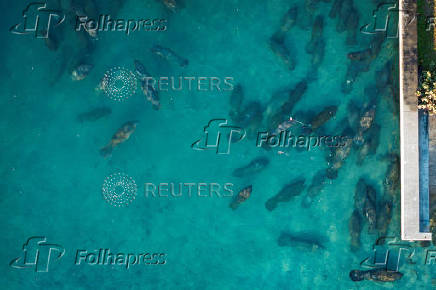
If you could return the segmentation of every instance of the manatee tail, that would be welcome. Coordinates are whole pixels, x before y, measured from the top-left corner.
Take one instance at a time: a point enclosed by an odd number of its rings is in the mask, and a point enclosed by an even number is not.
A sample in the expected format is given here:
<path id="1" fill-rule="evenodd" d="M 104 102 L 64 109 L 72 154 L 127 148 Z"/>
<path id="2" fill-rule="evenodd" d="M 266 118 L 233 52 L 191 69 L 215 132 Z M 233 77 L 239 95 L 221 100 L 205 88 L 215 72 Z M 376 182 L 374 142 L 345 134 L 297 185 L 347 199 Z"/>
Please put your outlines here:
<path id="1" fill-rule="evenodd" d="M 110 143 L 101 149 L 100 150 L 100 154 L 104 157 L 106 158 L 107 157 L 112 153 L 113 147 L 111 143 Z"/>
<path id="2" fill-rule="evenodd" d="M 229 206 L 232 210 L 236 210 L 238 208 L 239 204 L 237 201 L 232 201 L 229 205 Z"/>

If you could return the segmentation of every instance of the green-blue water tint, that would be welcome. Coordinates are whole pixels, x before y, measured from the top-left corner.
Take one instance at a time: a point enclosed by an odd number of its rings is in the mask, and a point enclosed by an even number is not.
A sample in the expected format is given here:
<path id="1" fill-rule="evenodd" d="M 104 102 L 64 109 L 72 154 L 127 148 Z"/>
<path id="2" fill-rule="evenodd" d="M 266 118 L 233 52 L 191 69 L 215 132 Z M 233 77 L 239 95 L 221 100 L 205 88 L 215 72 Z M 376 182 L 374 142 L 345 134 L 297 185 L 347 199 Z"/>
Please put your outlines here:
<path id="1" fill-rule="evenodd" d="M 351 100 L 363 105 L 371 97 L 363 90 L 373 85 L 388 61 L 397 62 L 398 40 L 394 39 L 384 41 L 380 52 L 367 71 L 358 76 L 349 95 L 340 91 L 349 63 L 347 53 L 368 48 L 374 36 L 359 33 L 360 26 L 373 21 L 374 1 L 353 1 L 359 13 L 356 45 L 346 45 L 346 33 L 336 32 L 336 20 L 327 17 L 333 2 L 317 4 L 312 12 L 306 10 L 303 1 L 254 1 L 184 0 L 184 7 L 175 13 L 169 12 L 160 1 L 134 1 L 125 2 L 116 13 L 117 18 L 130 19 L 156 17 L 168 19 L 168 30 L 164 32 L 135 32 L 128 36 L 120 32 L 101 32 L 91 58 L 94 68 L 85 80 L 78 82 L 71 81 L 70 64 L 79 50 L 74 30 L 65 32 L 67 36 L 57 51 L 49 51 L 42 39 L 11 34 L 5 29 L 20 21 L 26 2 L 0 3 L 6 14 L 2 17 L 1 116 L 1 216 L 2 220 L 1 281 L 2 289 L 320 289 L 328 287 L 341 289 L 413 288 L 430 289 L 433 266 L 425 265 L 421 254 L 415 265 L 402 265 L 403 278 L 396 283 L 352 282 L 348 276 L 351 269 L 364 269 L 358 264 L 371 254 L 377 235 L 368 233 L 366 225 L 362 231 L 362 245 L 356 253 L 350 250 L 349 220 L 354 206 L 353 196 L 357 182 L 363 175 L 376 188 L 378 201 L 385 195 L 384 184 L 389 163 L 384 156 L 388 153 L 399 153 L 399 117 L 391 96 L 377 96 L 376 122 L 382 129 L 376 155 L 367 156 L 361 166 L 357 165 L 355 149 L 347 158 L 336 179 L 330 181 L 309 209 L 301 206 L 306 191 L 288 203 L 281 203 L 272 213 L 265 208 L 265 202 L 298 176 L 305 177 L 307 187 L 316 173 L 327 166 L 324 149 L 299 152 L 291 147 L 283 154 L 258 148 L 252 138 L 233 144 L 229 155 L 218 155 L 211 151 L 194 151 L 190 145 L 202 136 L 203 127 L 213 118 L 229 118 L 231 91 L 202 92 L 192 91 L 161 92 L 161 110 L 153 110 L 140 91 L 123 103 L 114 102 L 95 90 L 105 71 L 118 65 L 133 69 L 133 59 L 140 59 L 152 76 L 199 76 L 232 77 L 244 87 L 245 103 L 258 100 L 265 108 L 275 93 L 292 88 L 299 82 L 311 77 L 307 91 L 294 108 L 295 112 L 320 111 L 329 104 L 338 106 L 337 116 L 326 124 L 328 131 L 337 136 L 349 113 L 347 107 Z M 233 212 L 229 207 L 230 198 L 204 197 L 180 198 L 145 198 L 143 185 L 147 183 L 233 183 L 236 191 L 251 184 L 254 188 L 251 197 Z M 113 252 L 136 253 L 147 251 L 167 253 L 167 263 L 163 266 L 133 266 L 128 270 L 121 266 L 74 265 L 75 250 L 108 248 Z M 11 269 L 7 263 L 21 254 L 21 247 L 28 237 L 41 235 L 66 248 L 65 256 L 51 266 L 49 273 L 36 273 L 31 269 Z M 117 170 L 132 176 L 138 185 L 138 196 L 128 208 L 114 208 L 103 200 L 101 188 L 104 178 Z M 271 51 L 268 44 L 270 37 L 279 27 L 284 14 L 295 3 L 302 14 L 297 25 L 286 34 L 285 43 L 296 60 L 295 71 L 289 71 Z M 325 57 L 315 78 L 310 65 L 311 56 L 304 51 L 310 39 L 313 19 L 319 14 L 324 16 Z M 282 232 L 317 234 L 325 238 L 324 248 L 278 247 L 277 240 Z M 136 130 L 128 141 L 115 148 L 111 158 L 105 159 L 98 152 L 123 123 L 130 120 L 140 120 Z M 233 177 L 232 172 L 260 155 L 270 159 L 270 165 L 258 175 L 241 178 Z M 159 58 L 149 51 L 155 43 L 168 47 L 189 60 L 189 65 L 183 68 Z M 99 106 L 110 106 L 112 115 L 93 122 L 78 123 L 77 115 Z M 388 235 L 399 237 L 400 232 L 398 191 Z M 99 1 L 99 13 L 115 15 L 116 1 Z M 394 70 L 391 77 L 396 80 L 398 72 Z"/>

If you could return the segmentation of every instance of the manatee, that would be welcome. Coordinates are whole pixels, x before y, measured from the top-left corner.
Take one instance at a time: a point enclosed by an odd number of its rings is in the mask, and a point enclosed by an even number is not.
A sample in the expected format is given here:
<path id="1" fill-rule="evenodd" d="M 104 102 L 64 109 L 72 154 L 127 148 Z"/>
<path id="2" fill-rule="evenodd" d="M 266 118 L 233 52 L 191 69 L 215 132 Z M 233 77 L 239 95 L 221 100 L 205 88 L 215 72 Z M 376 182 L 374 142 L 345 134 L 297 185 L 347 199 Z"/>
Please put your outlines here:
<path id="1" fill-rule="evenodd" d="M 388 232 L 388 228 L 392 217 L 392 201 L 388 199 L 381 201 L 377 208 L 376 222 L 376 226 L 378 233 L 379 236 L 386 236 Z"/>
<path id="2" fill-rule="evenodd" d="M 397 196 L 399 192 L 400 186 L 400 179 L 401 175 L 400 171 L 401 166 L 400 161 L 400 156 L 396 154 L 391 154 L 390 157 L 390 163 L 387 170 L 386 175 L 386 177 L 384 181 L 384 186 L 385 192 L 395 199 Z"/>
<path id="3" fill-rule="evenodd" d="M 292 6 L 281 19 L 280 28 L 276 33 L 275 36 L 276 39 L 281 39 L 285 36 L 283 35 L 288 32 L 295 24 L 297 20 L 298 13 L 298 9 L 297 6 Z"/>
<path id="4" fill-rule="evenodd" d="M 90 111 L 84 112 L 80 114 L 76 117 L 79 122 L 92 122 L 98 120 L 111 114 L 112 112 L 111 108 L 106 106 L 102 106 L 104 107 L 99 107 L 91 109 Z"/>
<path id="5" fill-rule="evenodd" d="M 246 201 L 250 196 L 252 192 L 252 185 L 249 185 L 241 190 L 238 194 L 232 201 L 229 206 L 232 210 L 236 210 L 242 202 Z"/>
<path id="6" fill-rule="evenodd" d="M 352 281 L 358 281 L 369 280 L 379 282 L 393 282 L 401 279 L 403 275 L 401 272 L 395 271 L 390 271 L 383 268 L 379 268 L 381 269 L 373 269 L 364 271 L 362 270 L 352 270 L 349 275 Z"/>
<path id="7" fill-rule="evenodd" d="M 375 124 L 363 135 L 364 143 L 360 148 L 358 152 L 357 160 L 356 164 L 360 166 L 368 155 L 375 155 L 380 141 L 380 135 L 381 127 L 377 124 Z"/>
<path id="8" fill-rule="evenodd" d="M 72 72 L 72 79 L 76 81 L 82 80 L 86 78 L 90 72 L 92 70 L 93 66 L 92 64 L 79 64 Z"/>
<path id="9" fill-rule="evenodd" d="M 355 252 L 356 251 L 360 249 L 361 242 L 360 240 L 362 228 L 362 221 L 361 216 L 358 210 L 354 209 L 350 219 L 349 222 L 349 228 L 351 239 L 351 250 Z"/>
<path id="10" fill-rule="evenodd" d="M 361 51 L 351 52 L 347 54 L 347 56 L 350 60 L 355 61 L 364 61 L 370 59 L 372 56 L 372 50 L 369 48 L 362 50 Z"/>
<path id="11" fill-rule="evenodd" d="M 289 119 L 294 107 L 298 101 L 302 98 L 305 93 L 307 89 L 307 81 L 299 81 L 293 89 L 283 94 L 285 99 L 278 102 L 276 96 L 272 98 L 267 106 L 266 111 L 267 117 L 266 115 L 268 129 L 273 131 L 276 130 L 279 125 L 280 124 Z"/>
<path id="12" fill-rule="evenodd" d="M 315 79 L 316 77 L 318 67 L 320 66 L 324 59 L 325 47 L 325 42 L 323 39 L 319 39 L 315 42 L 314 46 L 314 50 L 312 54 L 311 62 L 312 68 L 310 73 L 309 74 L 309 79 Z"/>
<path id="13" fill-rule="evenodd" d="M 47 36 L 45 39 L 45 45 L 50 49 L 48 50 L 57 51 L 61 45 L 64 39 L 65 35 L 64 30 L 62 25 L 61 25 L 56 28 L 58 29 L 52 29 L 48 31 L 47 32 Z"/>
<path id="14" fill-rule="evenodd" d="M 155 110 L 159 110 L 160 108 L 160 99 L 158 91 L 154 88 L 152 84 L 146 79 L 142 81 L 141 82 L 141 87 L 142 91 L 145 96 L 147 101 L 151 103 L 153 109 Z"/>
<path id="15" fill-rule="evenodd" d="M 389 85 L 392 85 L 393 79 L 392 81 L 393 70 L 392 66 L 393 64 L 392 60 L 388 60 L 382 69 L 378 70 L 375 75 L 376 86 L 378 89 L 382 89 Z"/>
<path id="16" fill-rule="evenodd" d="M 270 211 L 274 210 L 278 205 L 280 203 L 284 203 L 289 202 L 292 198 L 297 196 L 301 194 L 304 189 L 305 185 L 305 179 L 303 178 L 298 178 L 286 185 L 281 189 L 279 193 L 268 199 L 265 204 L 266 209 Z"/>
<path id="17" fill-rule="evenodd" d="M 373 38 L 369 48 L 362 51 L 349 53 L 348 57 L 351 61 L 347 69 L 345 80 L 342 84 L 342 92 L 347 94 L 351 92 L 353 84 L 357 78 L 360 74 L 360 73 L 369 71 L 372 62 L 376 58 L 380 51 L 384 40 L 384 33 L 376 33 Z"/>
<path id="18" fill-rule="evenodd" d="M 384 43 L 385 39 L 385 33 L 381 32 L 382 33 L 378 32 L 380 33 L 376 33 L 372 39 L 370 46 L 372 54 L 372 60 L 376 58 L 380 52 L 382 48 L 382 44 Z"/>
<path id="19" fill-rule="evenodd" d="M 307 193 L 305 197 L 302 201 L 302 206 L 305 207 L 310 207 L 313 202 L 315 197 L 317 197 L 325 186 L 327 179 L 326 170 L 319 170 L 314 176 L 310 185 L 307 190 Z"/>
<path id="20" fill-rule="evenodd" d="M 364 217 L 368 222 L 368 232 L 373 233 L 376 228 L 376 214 L 377 216 L 376 207 L 376 190 L 372 186 L 367 184 L 363 178 L 360 178 L 357 184 L 355 189 L 354 200 L 354 209 L 358 212 L 360 216 Z"/>
<path id="21" fill-rule="evenodd" d="M 374 105 L 366 110 L 360 120 L 360 127 L 363 132 L 367 130 L 372 126 L 374 118 L 375 118 L 376 107 Z"/>
<path id="22" fill-rule="evenodd" d="M 278 35 L 274 35 L 276 36 L 271 37 L 269 42 L 270 48 L 275 55 L 279 58 L 288 70 L 293 71 L 295 68 L 295 60 L 291 54 L 289 50 L 285 45 L 283 37 Z"/>
<path id="23" fill-rule="evenodd" d="M 233 118 L 236 124 L 237 125 L 242 127 L 246 129 L 248 137 L 253 137 L 257 135 L 257 131 L 261 124 L 263 119 L 263 112 L 264 110 L 260 102 L 256 101 L 252 101 L 243 108 L 240 113 Z"/>
<path id="24" fill-rule="evenodd" d="M 353 85 L 357 78 L 362 72 L 366 72 L 369 71 L 371 62 L 367 60 L 362 60 L 364 61 L 352 61 L 348 66 L 344 82 L 342 84 L 341 89 L 343 93 L 347 94 L 351 92 Z"/>
<path id="25" fill-rule="evenodd" d="M 189 60 L 185 58 L 182 57 L 172 50 L 173 49 L 167 48 L 159 45 L 155 45 L 151 48 L 151 52 L 156 55 L 168 61 L 176 64 L 182 67 L 184 67 L 188 65 L 189 64 Z"/>
<path id="26" fill-rule="evenodd" d="M 100 153 L 105 157 L 109 156 L 112 152 L 115 147 L 129 139 L 129 138 L 134 131 L 135 131 L 138 121 L 129 121 L 125 123 L 116 131 L 116 132 L 113 136 L 110 142 L 104 147 L 100 150 Z"/>
<path id="27" fill-rule="evenodd" d="M 329 17 L 332 18 L 336 18 L 340 12 L 342 5 L 344 1 L 345 0 L 334 0 L 332 7 L 329 13 Z"/>
<path id="28" fill-rule="evenodd" d="M 233 176 L 238 177 L 243 177 L 248 176 L 252 177 L 263 170 L 267 167 L 269 163 L 269 159 L 265 157 L 258 157 L 250 162 L 250 163 L 242 167 L 235 169 L 233 173 Z"/>
<path id="29" fill-rule="evenodd" d="M 373 234 L 374 230 L 375 232 L 377 219 L 376 218 L 376 190 L 371 186 L 367 186 L 367 193 L 365 203 L 364 201 L 363 212 L 364 216 L 368 222 L 368 232 Z"/>
<path id="30" fill-rule="evenodd" d="M 147 71 L 144 65 L 138 60 L 134 60 L 135 72 L 139 79 L 141 80 L 147 77 L 150 77 L 150 75 Z"/>
<path id="31" fill-rule="evenodd" d="M 339 17 L 337 20 L 336 31 L 340 33 L 346 31 L 347 27 L 347 20 L 349 16 L 352 12 L 353 8 L 353 1 L 351 0 L 344 0 L 339 10 Z"/>
<path id="32" fill-rule="evenodd" d="M 135 72 L 140 81 L 142 91 L 145 96 L 147 101 L 151 103 L 154 110 L 159 110 L 160 108 L 160 99 L 158 91 L 153 87 L 152 81 L 150 81 L 151 76 L 150 75 L 147 71 L 144 65 L 138 60 L 134 60 Z"/>
<path id="33" fill-rule="evenodd" d="M 361 214 L 365 203 L 365 201 L 367 198 L 367 185 L 364 179 L 362 178 L 360 178 L 357 183 L 355 188 L 354 199 L 354 208 L 357 209 Z"/>
<path id="34" fill-rule="evenodd" d="M 177 0 L 160 0 L 166 8 L 172 12 L 176 12 L 178 8 L 179 5 L 178 4 L 176 1 Z"/>
<path id="35" fill-rule="evenodd" d="M 359 129 L 360 123 L 360 110 L 361 110 L 360 106 L 355 103 L 357 102 L 352 101 L 348 104 L 347 109 L 348 122 L 351 128 L 356 131 Z"/>
<path id="36" fill-rule="evenodd" d="M 322 37 L 323 32 L 324 22 L 323 16 L 319 15 L 315 18 L 315 19 L 312 30 L 312 34 L 310 42 L 306 45 L 306 49 L 305 47 L 307 53 L 311 54 L 315 51 L 316 45 L 316 44 Z"/>
<path id="37" fill-rule="evenodd" d="M 335 147 L 337 148 L 332 147 L 330 153 L 327 157 L 327 161 L 329 166 L 326 172 L 326 176 L 330 179 L 336 179 L 338 174 L 338 170 L 342 167 L 345 160 L 349 155 L 351 151 L 352 145 L 352 139 L 347 136 L 353 136 L 353 131 L 349 128 L 345 128 L 342 132 L 340 136 L 347 137 L 345 140 L 344 146 L 340 147 Z"/>
<path id="38" fill-rule="evenodd" d="M 356 40 L 356 34 L 358 30 L 359 18 L 358 10 L 353 7 L 349 13 L 349 14 L 345 23 L 345 24 L 347 31 L 346 44 L 349 45 L 355 45 L 357 41 Z"/>
<path id="39" fill-rule="evenodd" d="M 277 241 L 277 244 L 281 247 L 289 247 L 299 249 L 308 250 L 325 249 L 324 245 L 326 238 L 316 234 L 310 233 L 298 233 L 298 234 L 286 232 L 282 232 Z"/>
<path id="40" fill-rule="evenodd" d="M 337 107 L 338 106 L 328 106 L 325 108 L 312 119 L 310 123 L 311 125 L 312 130 L 315 130 L 322 126 L 328 121 L 336 115 Z"/>
<path id="41" fill-rule="evenodd" d="M 230 112 L 229 114 L 232 119 L 233 120 L 237 118 L 237 117 L 240 113 L 243 101 L 244 95 L 244 93 L 243 88 L 241 84 L 237 84 L 232 92 L 231 96 L 230 97 Z"/>

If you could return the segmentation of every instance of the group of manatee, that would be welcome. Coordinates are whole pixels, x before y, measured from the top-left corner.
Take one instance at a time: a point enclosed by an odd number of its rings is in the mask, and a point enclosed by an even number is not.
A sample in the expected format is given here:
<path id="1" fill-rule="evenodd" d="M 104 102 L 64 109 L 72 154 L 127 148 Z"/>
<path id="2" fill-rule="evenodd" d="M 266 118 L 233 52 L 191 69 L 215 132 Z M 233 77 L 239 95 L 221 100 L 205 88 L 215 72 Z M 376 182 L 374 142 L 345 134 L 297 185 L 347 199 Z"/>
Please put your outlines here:
<path id="1" fill-rule="evenodd" d="M 316 81 L 316 71 L 323 62 L 325 42 L 323 36 L 324 16 L 315 14 L 319 0 L 306 0 L 303 8 L 297 5 L 292 6 L 282 18 L 278 30 L 269 38 L 269 47 L 286 69 L 293 71 L 298 64 L 285 40 L 292 28 L 308 19 L 313 19 L 311 40 L 305 46 L 305 52 L 311 55 L 310 75 L 296 84 L 294 88 L 274 94 L 266 106 L 257 101 L 252 101 L 244 105 L 244 89 L 239 83 L 230 98 L 230 116 L 234 124 L 248 129 L 248 137 L 254 138 L 257 131 L 263 125 L 271 134 L 290 127 L 304 134 L 327 132 L 325 124 L 336 116 L 337 106 L 331 105 L 317 111 L 302 112 L 294 110 L 295 105 L 303 98 L 310 83 Z M 325 156 L 327 167 L 316 172 L 310 182 L 303 176 L 299 176 L 286 183 L 278 192 L 265 200 L 265 207 L 267 211 L 283 210 L 285 204 L 306 192 L 301 201 L 302 208 L 308 208 L 315 202 L 326 187 L 336 179 L 347 158 L 354 152 L 356 159 L 355 166 L 360 167 L 368 157 L 376 155 L 380 140 L 381 126 L 375 122 L 376 113 L 379 102 L 384 101 L 388 103 L 394 115 L 398 112 L 398 85 L 393 78 L 395 67 L 392 61 L 387 60 L 381 70 L 376 72 L 375 83 L 364 88 L 364 97 L 359 100 L 350 101 L 347 106 L 348 115 L 337 123 L 333 132 L 338 132 L 340 136 L 349 136 L 344 146 L 325 149 Z M 377 188 L 377 182 L 365 176 L 358 180 L 354 194 L 354 208 L 349 219 L 350 249 L 354 252 L 360 249 L 362 232 L 365 226 L 370 234 L 381 237 L 387 235 L 393 212 L 393 207 L 398 201 L 400 182 L 400 155 L 390 147 L 389 152 L 378 158 L 389 163 L 383 182 L 382 193 Z M 356 80 L 361 74 L 369 71 L 373 62 L 381 52 L 385 36 L 382 32 L 374 35 L 367 49 L 350 52 L 347 56 L 349 63 L 340 91 L 344 94 L 350 94 Z M 329 16 L 337 21 L 336 29 L 338 33 L 346 32 L 346 45 L 354 45 L 357 41 L 359 14 L 352 0 L 325 0 L 321 2 L 333 2 Z M 326 238 L 314 233 L 298 233 L 282 232 L 278 239 L 278 246 L 302 247 L 310 250 L 325 249 Z M 391 282 L 402 278 L 402 273 L 389 271 L 381 268 L 370 270 L 354 270 L 349 273 L 352 281 L 370 280 L 385 282 Z M 233 177 L 252 177 L 266 168 L 270 163 L 268 158 L 261 156 L 234 170 Z M 288 120 L 289 116 L 295 116 L 309 126 L 294 127 Z M 237 196 L 231 203 L 232 208 L 235 203 L 247 201 Z M 256 192 L 250 184 L 250 191 Z"/>
<path id="2" fill-rule="evenodd" d="M 269 132 L 273 133 L 292 127 L 303 134 L 326 133 L 325 124 L 335 118 L 338 108 L 335 104 L 319 109 L 305 112 L 295 111 L 294 107 L 304 96 L 311 83 L 316 81 L 318 68 L 323 64 L 325 48 L 324 27 L 326 20 L 324 16 L 318 13 L 319 2 L 332 2 L 328 18 L 336 20 L 336 32 L 341 33 L 346 32 L 346 45 L 355 45 L 357 41 L 359 14 L 353 0 L 305 0 L 303 5 L 292 5 L 279 22 L 278 28 L 269 39 L 269 48 L 287 70 L 293 71 L 299 63 L 286 43 L 287 37 L 291 37 L 289 32 L 297 26 L 303 29 L 311 28 L 311 37 L 304 50 L 311 58 L 309 74 L 292 88 L 275 93 L 265 105 L 258 101 L 244 102 L 244 88 L 241 83 L 236 85 L 230 97 L 230 106 L 229 115 L 234 125 L 240 126 L 246 129 L 248 138 L 255 138 L 259 128 L 266 127 Z M 361 166 L 367 157 L 376 154 L 380 139 L 381 126 L 374 122 L 379 98 L 390 99 L 394 115 L 398 97 L 396 93 L 397 87 L 392 77 L 394 66 L 391 61 L 387 61 L 383 69 L 377 73 L 375 85 L 365 88 L 364 102 L 350 101 L 347 106 L 348 116 L 336 123 L 334 130 L 341 136 L 350 136 L 344 147 L 325 148 L 326 168 L 317 171 L 311 180 L 299 176 L 289 181 L 276 193 L 266 199 L 265 206 L 266 211 L 283 210 L 285 204 L 305 193 L 301 200 L 302 208 L 308 208 L 317 201 L 323 190 L 337 178 L 339 171 L 353 151 L 357 157 L 356 166 Z M 354 195 L 354 208 L 349 220 L 350 247 L 353 252 L 359 250 L 362 231 L 366 225 L 369 233 L 384 237 L 388 232 L 388 227 L 392 217 L 392 207 L 398 200 L 400 173 L 400 158 L 397 153 L 392 152 L 383 157 L 390 162 L 383 185 L 383 194 L 377 191 L 375 181 L 367 177 L 361 177 L 357 183 Z M 73 80 L 83 80 L 93 68 L 92 55 L 96 46 L 94 36 L 84 32 L 76 34 L 78 45 L 73 50 L 61 45 L 67 31 L 61 29 L 57 29 L 50 32 L 46 42 L 50 50 L 57 50 L 61 47 L 65 52 L 53 83 L 66 70 L 70 71 Z M 345 56 L 350 60 L 340 91 L 344 94 L 350 94 L 359 75 L 370 70 L 371 65 L 380 52 L 385 38 L 383 33 L 374 35 L 368 48 L 360 51 L 354 51 Z M 276 241 L 280 247 L 302 247 L 310 250 L 326 248 L 327 239 L 320 234 L 282 232 Z M 350 278 L 354 281 L 368 280 L 381 281 L 394 281 L 401 278 L 403 274 L 380 269 L 366 271 L 354 270 L 350 272 Z M 142 91 L 155 110 L 160 109 L 159 93 L 143 80 L 150 75 L 139 60 L 134 61 L 135 72 L 141 83 Z M 271 162 L 266 156 L 259 156 L 233 171 L 233 176 L 237 178 L 252 177 L 266 169 Z M 128 121 L 117 130 L 110 141 L 100 152 L 105 156 L 110 155 L 114 147 L 128 139 L 135 129 L 138 121 Z M 63 7 L 67 12 L 74 15 L 98 16 L 95 1 L 71 0 L 69 7 Z M 188 60 L 178 55 L 170 49 L 155 44 L 150 52 L 182 67 L 188 65 Z M 95 121 L 111 114 L 110 107 L 97 107 L 78 115 L 78 121 L 83 122 Z M 241 189 L 228 206 L 234 211 L 248 199 L 254 190 L 252 185 L 247 185 Z M 183 7 L 177 0 L 160 0 L 169 11 L 176 12 Z M 308 125 L 295 128 L 293 123 L 288 121 L 290 116 L 295 116 Z M 121 8 L 123 1 L 112 1 L 111 9 L 114 15 Z"/>

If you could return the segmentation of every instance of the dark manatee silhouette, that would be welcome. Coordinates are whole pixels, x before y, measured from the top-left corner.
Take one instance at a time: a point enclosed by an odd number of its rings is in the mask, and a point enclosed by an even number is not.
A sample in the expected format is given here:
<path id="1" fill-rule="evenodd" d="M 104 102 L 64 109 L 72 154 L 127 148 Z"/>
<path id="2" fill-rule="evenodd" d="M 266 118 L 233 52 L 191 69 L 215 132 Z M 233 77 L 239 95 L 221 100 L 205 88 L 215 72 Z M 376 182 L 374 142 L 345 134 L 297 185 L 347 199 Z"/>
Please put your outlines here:
<path id="1" fill-rule="evenodd" d="M 360 281 L 367 280 L 379 282 L 393 282 L 401 279 L 403 275 L 401 272 L 395 271 L 390 271 L 383 268 L 379 268 L 381 269 L 361 270 L 352 270 L 349 275 L 352 281 Z"/>
<path id="2" fill-rule="evenodd" d="M 366 188 L 366 198 L 364 204 L 363 210 L 363 214 L 366 219 L 368 223 L 368 231 L 373 234 L 376 228 L 376 211 L 377 213 L 376 207 L 377 203 L 376 198 L 376 191 L 372 186 L 368 185 Z"/>
<path id="3" fill-rule="evenodd" d="M 349 137 L 355 134 L 351 128 L 345 128 L 340 135 L 344 138 L 342 146 L 335 147 L 331 147 L 326 158 L 328 163 L 328 167 L 326 171 L 326 176 L 330 179 L 336 179 L 338 176 L 338 171 L 343 165 L 348 156 L 350 155 L 352 147 L 352 139 Z"/>
<path id="4" fill-rule="evenodd" d="M 155 45 L 151 48 L 151 52 L 156 55 L 166 60 L 171 63 L 174 63 L 182 67 L 184 67 L 188 65 L 189 64 L 189 60 L 185 58 L 182 57 L 172 50 L 173 49 L 167 48 L 159 45 Z"/>
<path id="5" fill-rule="evenodd" d="M 237 120 L 238 116 L 241 112 L 243 100 L 244 100 L 244 91 L 242 86 L 239 82 L 234 88 L 230 97 L 230 110 L 229 114 L 231 118 L 233 121 Z"/>
<path id="6" fill-rule="evenodd" d="M 135 130 L 138 123 L 138 121 L 128 121 L 121 126 L 112 137 L 110 142 L 104 147 L 100 150 L 101 155 L 105 156 L 103 157 L 108 157 L 112 152 L 115 147 L 129 139 L 131 135 Z"/>
<path id="7" fill-rule="evenodd" d="M 386 176 L 384 182 L 384 186 L 385 194 L 387 194 L 393 198 L 395 202 L 395 200 L 399 197 L 401 166 L 400 161 L 400 156 L 397 154 L 390 154 L 386 157 L 389 161 L 389 165 L 386 172 Z"/>
<path id="8" fill-rule="evenodd" d="M 241 190 L 238 194 L 232 201 L 229 206 L 232 210 L 236 210 L 239 206 L 239 205 L 245 201 L 251 196 L 252 190 L 252 185 L 249 185 Z"/>
<path id="9" fill-rule="evenodd" d="M 360 249 L 361 243 L 362 220 L 361 216 L 358 210 L 354 209 L 349 221 L 349 225 L 350 239 L 351 243 L 350 244 L 351 250 L 354 252 Z"/>
<path id="10" fill-rule="evenodd" d="M 111 108 L 106 106 L 101 106 L 103 107 L 97 107 L 90 110 L 86 112 L 81 113 L 77 116 L 77 120 L 80 122 L 91 122 L 96 121 L 107 116 L 111 114 L 112 112 Z"/>
<path id="11" fill-rule="evenodd" d="M 377 220 L 377 193 L 375 188 L 367 183 L 367 182 L 364 178 L 360 178 L 356 186 L 354 197 L 354 207 L 362 218 L 368 223 L 368 231 L 371 233 L 375 233 Z"/>
<path id="12" fill-rule="evenodd" d="M 265 169 L 268 165 L 269 163 L 269 159 L 265 157 L 258 157 L 253 160 L 248 164 L 242 167 L 235 169 L 233 173 L 233 176 L 238 177 L 243 177 L 247 176 L 251 177 Z"/>
<path id="13" fill-rule="evenodd" d="M 284 203 L 288 202 L 293 198 L 301 194 L 305 187 L 305 179 L 301 177 L 299 177 L 283 187 L 278 194 L 275 195 L 267 200 L 265 204 L 266 209 L 270 211 L 274 210 L 278 205 L 280 203 Z"/>
<path id="14" fill-rule="evenodd" d="M 392 206 L 393 208 L 392 200 L 386 199 L 381 201 L 377 207 L 376 224 L 376 228 L 379 236 L 386 236 L 388 233 L 388 228 L 392 218 Z"/>
<path id="15" fill-rule="evenodd" d="M 338 106 L 327 106 L 319 113 L 313 117 L 310 123 L 311 125 L 311 129 L 314 130 L 318 129 L 319 128 L 336 115 L 337 107 Z"/>
<path id="16" fill-rule="evenodd" d="M 378 55 L 382 47 L 385 38 L 383 33 L 378 33 L 373 36 L 371 43 L 368 48 L 361 51 L 352 52 L 347 55 L 350 61 L 346 74 L 345 79 L 342 84 L 342 92 L 346 94 L 350 93 L 356 80 L 361 73 L 369 71 L 371 64 Z"/>
<path id="17" fill-rule="evenodd" d="M 289 120 L 290 114 L 292 114 L 293 109 L 300 99 L 301 100 L 307 89 L 307 81 L 301 81 L 296 84 L 294 88 L 288 91 L 283 93 L 283 98 L 278 98 L 277 96 L 273 96 L 267 105 L 266 113 L 267 128 L 272 131 L 276 130 L 279 125 L 285 121 Z"/>
<path id="18" fill-rule="evenodd" d="M 302 202 L 302 206 L 307 208 L 308 207 L 313 203 L 315 198 L 319 195 L 325 186 L 328 181 L 325 168 L 317 172 L 313 178 L 311 183 L 307 190 L 306 196 L 303 198 Z"/>
<path id="19" fill-rule="evenodd" d="M 269 45 L 271 50 L 284 65 L 289 71 L 293 71 L 295 68 L 295 60 L 289 49 L 285 44 L 284 37 L 274 36 L 270 38 Z"/>
<path id="20" fill-rule="evenodd" d="M 368 156 L 376 154 L 377 148 L 380 142 L 380 134 L 381 128 L 378 124 L 374 124 L 368 131 L 364 133 L 363 138 L 363 145 L 359 147 L 356 163 L 360 166 Z"/>
<path id="21" fill-rule="evenodd" d="M 282 232 L 277 241 L 277 244 L 281 247 L 289 247 L 307 250 L 325 249 L 326 238 L 318 234 L 312 233 L 304 233 L 306 232 L 298 233 Z"/>

